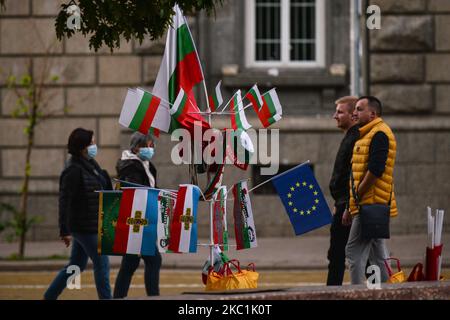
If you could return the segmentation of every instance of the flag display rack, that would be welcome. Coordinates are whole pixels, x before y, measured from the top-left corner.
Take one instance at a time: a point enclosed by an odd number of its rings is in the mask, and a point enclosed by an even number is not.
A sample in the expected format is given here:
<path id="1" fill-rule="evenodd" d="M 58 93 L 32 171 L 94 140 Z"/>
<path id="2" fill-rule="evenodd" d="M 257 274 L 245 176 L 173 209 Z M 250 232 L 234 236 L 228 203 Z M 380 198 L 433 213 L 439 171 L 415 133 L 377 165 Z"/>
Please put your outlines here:
<path id="1" fill-rule="evenodd" d="M 210 200 L 206 198 L 202 190 L 199 187 L 200 194 L 204 202 L 209 203 L 210 229 L 210 243 L 197 243 L 197 246 L 208 247 L 210 248 L 210 255 L 209 259 L 212 266 L 214 263 L 214 254 L 213 252 L 215 244 L 214 241 L 213 221 L 214 217 L 214 203 L 222 200 L 215 200 L 212 196 Z M 308 160 L 278 175 L 272 177 L 248 190 L 248 193 L 252 192 L 267 183 L 278 177 L 280 177 L 302 166 L 309 164 L 311 160 Z M 157 189 L 142 185 L 125 181 L 119 179 L 113 178 L 113 180 L 120 183 L 124 183 L 129 184 L 134 186 L 131 187 L 121 187 L 121 189 Z M 170 193 L 174 193 L 176 190 L 168 189 L 158 189 L 164 191 Z M 229 247 L 237 247 L 237 244 L 228 244 Z M 248 178 L 241 181 L 249 181 L 252 179 Z M 113 191 L 103 191 L 96 191 L 99 192 L 115 192 Z M 227 190 L 227 194 L 233 189 L 231 188 Z M 230 199 L 225 200 L 228 201 L 235 201 Z"/>
<path id="2" fill-rule="evenodd" d="M 119 123 L 127 128 L 144 133 L 149 129 L 154 130 L 154 134 L 158 136 L 160 131 L 169 133 L 178 128 L 191 128 L 197 120 L 202 122 L 202 126 L 211 128 L 212 116 L 219 115 L 230 116 L 231 126 L 234 130 L 246 130 L 251 127 L 246 119 L 245 110 L 252 105 L 261 122 L 265 128 L 280 120 L 282 115 L 281 106 L 274 87 L 262 95 L 256 84 L 242 96 L 240 90 L 236 91 L 222 108 L 223 99 L 220 89 L 221 81 L 216 85 L 215 95 L 209 97 L 206 82 L 199 54 L 186 19 L 178 5 L 175 5 L 173 20 L 166 37 L 166 46 L 160 68 L 151 93 L 141 87 L 129 89 L 120 116 Z M 223 188 L 218 198 L 222 179 L 223 169 L 220 175 L 220 179 L 216 181 L 217 171 L 213 176 L 205 192 L 206 196 L 198 186 L 196 169 L 191 162 L 189 169 L 192 185 L 197 187 L 201 196 L 205 202 L 209 203 L 210 223 L 210 244 L 196 244 L 210 247 L 210 264 L 214 265 L 214 240 L 216 236 L 214 232 L 215 216 L 217 208 L 215 202 L 232 201 L 226 197 L 230 191 L 236 188 L 235 201 L 245 210 L 249 209 L 251 218 L 244 218 L 240 223 L 244 223 L 244 232 L 248 228 L 247 224 L 250 220 L 254 224 L 251 209 L 251 203 L 248 194 L 274 178 L 274 177 L 250 189 L 246 186 L 249 179 L 238 182 L 225 193 Z M 194 86 L 202 82 L 206 102 L 206 110 L 202 111 L 198 108 L 193 91 Z M 120 188 L 124 190 L 131 189 L 139 190 L 146 189 L 156 189 L 130 182 L 114 179 L 124 186 Z M 175 190 L 157 189 L 164 193 L 164 197 L 171 199 L 178 197 Z M 177 75 L 175 69 L 188 71 L 189 76 Z M 244 106 L 243 100 L 248 99 L 251 103 Z M 207 114 L 207 121 L 201 116 Z M 242 249 L 249 246 L 242 247 L 242 243 L 238 242 Z M 174 86 L 179 89 L 170 91 Z M 225 111 L 230 105 L 232 110 Z M 248 246 L 248 234 L 245 242 Z M 256 245 L 256 240 L 250 244 Z"/>

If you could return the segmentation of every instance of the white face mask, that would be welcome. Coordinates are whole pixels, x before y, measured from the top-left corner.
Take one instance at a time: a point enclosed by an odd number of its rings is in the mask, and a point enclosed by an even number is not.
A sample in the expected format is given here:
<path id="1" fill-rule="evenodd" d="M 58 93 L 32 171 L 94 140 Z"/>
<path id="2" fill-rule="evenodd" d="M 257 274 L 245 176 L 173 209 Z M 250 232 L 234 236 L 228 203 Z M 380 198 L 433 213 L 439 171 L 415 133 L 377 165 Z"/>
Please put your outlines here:
<path id="1" fill-rule="evenodd" d="M 139 151 L 138 156 L 143 160 L 149 160 L 153 157 L 154 153 L 154 148 L 150 147 L 142 147 L 144 148 L 140 148 Z"/>
<path id="2" fill-rule="evenodd" d="M 98 149 L 96 144 L 92 144 L 87 147 L 88 157 L 91 159 L 95 158 L 96 154 L 97 156 Z"/>

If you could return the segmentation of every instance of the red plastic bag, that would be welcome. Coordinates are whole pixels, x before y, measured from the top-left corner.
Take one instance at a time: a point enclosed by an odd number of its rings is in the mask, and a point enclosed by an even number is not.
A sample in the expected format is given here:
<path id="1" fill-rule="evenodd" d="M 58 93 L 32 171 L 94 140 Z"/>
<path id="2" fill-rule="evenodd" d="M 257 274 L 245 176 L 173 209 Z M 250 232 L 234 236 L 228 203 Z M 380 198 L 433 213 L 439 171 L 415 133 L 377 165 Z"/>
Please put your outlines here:
<path id="1" fill-rule="evenodd" d="M 407 280 L 408 282 L 423 281 L 425 280 L 425 277 L 423 271 L 423 264 L 421 263 L 417 263 L 414 267 L 409 276 Z"/>

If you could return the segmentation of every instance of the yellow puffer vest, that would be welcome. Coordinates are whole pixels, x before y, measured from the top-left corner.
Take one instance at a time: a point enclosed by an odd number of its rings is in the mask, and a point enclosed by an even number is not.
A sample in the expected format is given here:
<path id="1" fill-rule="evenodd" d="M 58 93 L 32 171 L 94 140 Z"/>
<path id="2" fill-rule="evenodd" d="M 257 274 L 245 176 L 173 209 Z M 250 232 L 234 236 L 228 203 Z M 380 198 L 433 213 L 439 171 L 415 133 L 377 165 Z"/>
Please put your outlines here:
<path id="1" fill-rule="evenodd" d="M 359 204 L 388 204 L 392 186 L 392 194 L 390 215 L 394 216 L 398 215 L 394 191 L 393 178 L 393 172 L 396 154 L 396 140 L 390 128 L 381 118 L 377 118 L 359 129 L 360 133 L 360 139 L 356 142 L 353 150 L 352 163 L 352 168 L 356 190 L 367 171 L 370 145 L 373 137 L 377 132 L 381 131 L 385 133 L 389 140 L 389 147 L 388 156 L 385 169 L 381 177 L 376 180 L 376 181 L 363 196 Z M 352 215 L 359 213 L 351 190 L 350 188 L 350 211 Z"/>

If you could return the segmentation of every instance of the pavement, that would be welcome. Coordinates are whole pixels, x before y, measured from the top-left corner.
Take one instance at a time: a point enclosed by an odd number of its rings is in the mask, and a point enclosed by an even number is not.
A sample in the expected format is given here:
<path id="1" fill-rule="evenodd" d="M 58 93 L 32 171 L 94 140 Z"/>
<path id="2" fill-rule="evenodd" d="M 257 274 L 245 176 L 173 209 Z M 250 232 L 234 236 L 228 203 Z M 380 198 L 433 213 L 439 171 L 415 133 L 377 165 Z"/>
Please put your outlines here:
<path id="1" fill-rule="evenodd" d="M 258 270 L 313 270 L 326 269 L 328 264 L 327 257 L 327 252 L 329 245 L 329 236 L 300 236 L 298 237 L 287 237 L 259 238 L 257 248 L 237 251 L 232 247 L 226 254 L 231 258 L 238 259 L 243 266 L 253 262 Z M 0 243 L 0 271 L 43 271 L 60 269 L 67 263 L 67 259 L 51 259 L 52 256 L 69 257 L 71 248 L 66 248 L 61 241 L 48 241 L 46 242 L 27 242 L 25 254 L 26 260 L 12 261 L 6 258 L 17 252 L 18 248 L 18 243 Z M 400 259 L 402 267 L 411 267 L 418 262 L 424 262 L 426 243 L 426 234 L 414 235 L 393 235 L 387 242 L 391 257 Z M 206 239 L 199 239 L 198 252 L 193 254 L 163 254 L 162 269 L 187 269 L 200 270 L 209 256 L 209 252 Z M 444 241 L 442 259 L 443 267 L 450 268 L 450 234 L 443 234 Z M 120 266 L 121 257 L 111 256 L 110 262 L 112 269 Z M 89 261 L 88 268 L 92 266 Z"/>
<path id="2" fill-rule="evenodd" d="M 234 301 L 239 300 L 297 300 L 450 300 L 450 281 L 423 281 L 421 282 L 410 282 L 389 284 L 383 283 L 377 290 L 371 289 L 364 285 L 325 286 L 323 285 L 294 287 L 290 288 L 270 289 L 236 290 L 216 292 L 186 292 L 180 295 L 148 296 L 143 296 L 139 298 L 132 298 L 142 300 L 168 300 L 172 301 L 187 300 L 230 300 Z"/>

